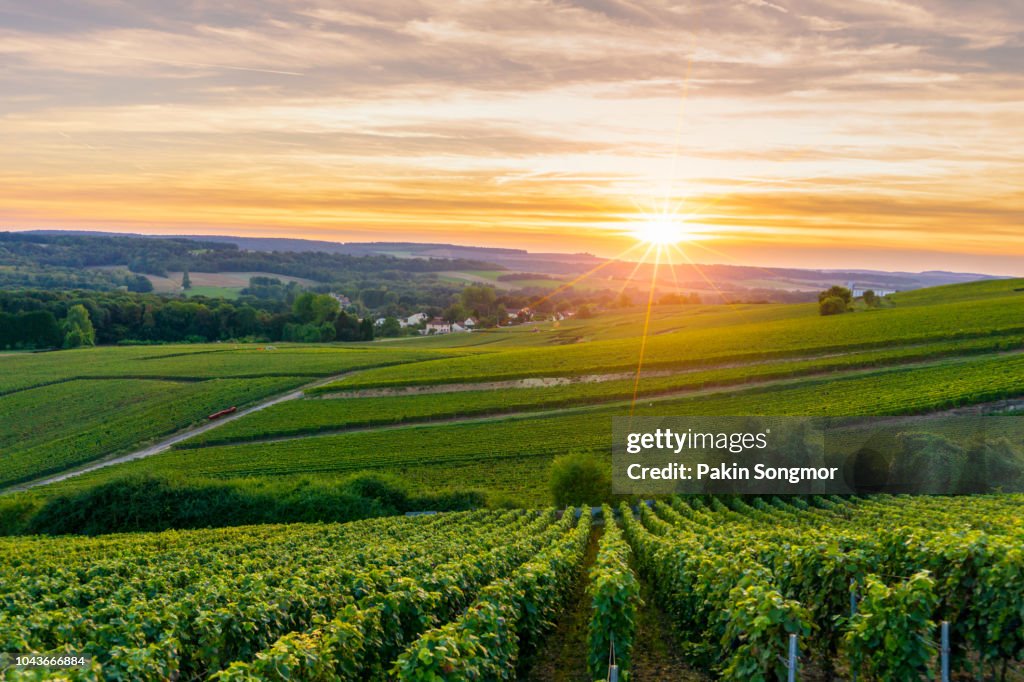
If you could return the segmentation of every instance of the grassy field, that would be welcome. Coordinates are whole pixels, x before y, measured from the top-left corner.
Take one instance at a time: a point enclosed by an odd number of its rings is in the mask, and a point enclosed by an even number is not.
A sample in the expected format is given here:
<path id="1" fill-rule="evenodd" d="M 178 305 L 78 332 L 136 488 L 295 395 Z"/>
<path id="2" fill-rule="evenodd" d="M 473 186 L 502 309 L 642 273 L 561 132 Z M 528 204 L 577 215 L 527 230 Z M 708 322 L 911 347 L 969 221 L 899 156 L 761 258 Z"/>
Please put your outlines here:
<path id="1" fill-rule="evenodd" d="M 371 347 L 252 346 L 228 344 L 210 344 L 189 346 L 108 347 L 49 353 L 6 355 L 0 358 L 0 447 L 0 487 L 29 480 L 121 452 L 201 421 L 214 411 L 233 405 L 241 407 L 327 377 L 353 370 L 438 356 L 437 351 L 405 349 L 381 350 Z"/>
<path id="2" fill-rule="evenodd" d="M 553 456 L 572 451 L 607 453 L 611 442 L 611 416 L 628 413 L 628 406 L 588 408 L 562 414 L 526 414 L 483 421 L 406 426 L 264 443 L 246 443 L 196 449 L 177 449 L 146 459 L 89 474 L 54 487 L 58 490 L 90 485 L 127 473 L 170 474 L 184 471 L 203 477 L 346 475 L 359 471 L 398 474 L 420 492 L 453 487 L 476 487 L 523 504 L 541 504 L 547 500 L 547 471 Z M 645 401 L 637 407 L 636 415 L 804 415 L 813 416 L 913 414 L 1024 394 L 1024 356 L 1011 357 L 979 357 L 965 362 L 946 361 L 935 366 L 881 371 L 865 376 L 808 380 L 782 386 L 767 386 L 681 398 Z M 465 393 L 481 404 L 499 405 L 508 391 Z M 358 414 L 373 415 L 375 410 L 387 409 L 383 399 L 363 399 L 375 407 Z M 541 389 L 524 389 L 525 397 Z M 318 401 L 302 401 L 315 406 Z"/>
<path id="3" fill-rule="evenodd" d="M 311 286 L 315 284 L 312 280 L 285 275 L 263 272 L 227 272 L 215 273 L 193 272 L 189 274 L 192 287 L 187 293 L 191 295 L 199 295 L 236 297 L 241 290 L 249 285 L 250 277 L 265 277 L 276 278 L 284 282 L 294 281 L 304 286 Z M 146 275 L 153 285 L 156 292 L 163 293 L 181 293 L 182 272 L 168 272 L 166 278 L 154 275 Z"/>
<path id="4" fill-rule="evenodd" d="M 635 381 L 645 311 L 638 308 L 609 311 L 591 319 L 526 325 L 499 330 L 348 345 L 260 347 L 228 344 L 110 348 L 0 357 L 0 422 L 13 425 L 0 436 L 0 484 L 9 484 L 123 451 L 203 419 L 207 413 L 227 404 L 245 404 L 327 377 L 346 373 L 345 377 L 310 390 L 307 398 L 279 404 L 206 432 L 159 455 L 102 469 L 34 492 L 45 496 L 139 473 L 225 479 L 244 477 L 340 477 L 363 471 L 397 475 L 415 490 L 480 489 L 497 499 L 532 505 L 547 502 L 546 479 L 552 457 L 572 451 L 607 453 L 610 443 L 610 416 L 627 413 L 636 388 L 638 414 L 699 414 L 872 415 L 923 413 L 1024 395 L 1024 293 L 1022 280 L 1001 280 L 899 294 L 891 307 L 821 318 L 813 305 L 659 306 L 652 309 L 642 377 Z"/>

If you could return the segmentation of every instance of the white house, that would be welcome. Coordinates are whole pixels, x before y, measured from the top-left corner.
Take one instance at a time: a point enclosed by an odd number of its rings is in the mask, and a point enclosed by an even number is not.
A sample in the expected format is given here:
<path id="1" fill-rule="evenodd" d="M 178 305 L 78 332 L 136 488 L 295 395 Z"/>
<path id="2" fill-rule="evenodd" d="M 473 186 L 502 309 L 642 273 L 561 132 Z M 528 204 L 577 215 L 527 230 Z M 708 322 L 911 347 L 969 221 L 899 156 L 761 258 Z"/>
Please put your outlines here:
<path id="1" fill-rule="evenodd" d="M 405 324 L 404 326 L 414 326 L 419 324 L 427 319 L 427 314 L 420 312 L 422 313 L 417 313 L 410 316 L 404 320 Z"/>
<path id="2" fill-rule="evenodd" d="M 883 288 L 873 287 L 869 285 L 857 285 L 856 283 L 850 282 L 846 286 L 851 291 L 853 298 L 861 298 L 867 290 L 873 290 L 876 296 L 881 297 L 896 293 L 898 290 Z"/>
<path id="3" fill-rule="evenodd" d="M 468 317 L 462 324 L 462 326 L 468 329 L 472 329 L 476 327 L 478 323 L 476 319 L 472 317 Z"/>
<path id="4" fill-rule="evenodd" d="M 452 333 L 462 332 L 467 332 L 471 330 L 458 323 L 452 323 L 451 328 Z"/>
<path id="5" fill-rule="evenodd" d="M 446 334 L 452 332 L 452 325 L 447 321 L 438 317 L 434 317 L 427 322 L 424 330 L 426 334 Z"/>
<path id="6" fill-rule="evenodd" d="M 377 318 L 374 322 L 375 326 L 379 326 L 377 327 L 383 326 L 387 318 L 381 317 Z"/>

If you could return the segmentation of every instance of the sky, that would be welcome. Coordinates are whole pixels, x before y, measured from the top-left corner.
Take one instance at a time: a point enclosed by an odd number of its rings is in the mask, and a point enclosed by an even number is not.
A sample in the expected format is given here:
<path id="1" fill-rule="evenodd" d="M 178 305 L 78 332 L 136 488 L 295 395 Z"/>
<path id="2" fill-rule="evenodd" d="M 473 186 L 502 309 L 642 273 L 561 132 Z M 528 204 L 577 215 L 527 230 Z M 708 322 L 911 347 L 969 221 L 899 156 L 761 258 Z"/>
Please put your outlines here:
<path id="1" fill-rule="evenodd" d="M 685 238 L 680 247 L 693 262 L 918 271 L 940 269 L 1024 276 L 1024 2 L 981 0 L 720 0 L 670 1 L 304 0 L 0 0 L 0 229 L 66 228 L 130 232 L 283 236 L 341 241 L 421 241 L 616 255 L 636 243 L 631 233 L 649 221 L 668 222 Z"/>

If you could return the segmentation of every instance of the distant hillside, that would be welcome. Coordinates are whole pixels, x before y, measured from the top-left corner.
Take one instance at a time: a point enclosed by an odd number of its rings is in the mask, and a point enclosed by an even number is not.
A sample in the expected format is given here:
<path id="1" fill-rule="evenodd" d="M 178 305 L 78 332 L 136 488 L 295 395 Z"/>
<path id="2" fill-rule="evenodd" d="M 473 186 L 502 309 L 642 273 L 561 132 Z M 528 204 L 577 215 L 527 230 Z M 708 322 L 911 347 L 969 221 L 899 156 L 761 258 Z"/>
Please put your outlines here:
<path id="1" fill-rule="evenodd" d="M 528 272 L 555 279 L 549 289 L 600 267 L 575 287 L 588 291 L 641 291 L 651 279 L 651 266 L 627 261 L 611 262 L 590 254 L 531 253 L 526 250 L 403 242 L 345 243 L 295 239 L 218 236 L 156 236 L 62 230 L 36 230 L 16 233 L 26 239 L 59 239 L 85 249 L 86 240 L 108 240 L 122 252 L 160 253 L 156 258 L 134 258 L 133 271 L 157 274 L 185 269 L 213 272 L 240 271 L 275 272 L 319 282 L 349 281 L 354 272 L 379 274 L 383 269 L 407 272 L 446 272 L 442 279 L 454 287 L 481 280 L 478 271 Z M 657 285 L 664 292 L 680 290 L 699 294 L 706 302 L 811 300 L 815 292 L 836 284 L 865 289 L 900 291 L 994 279 L 990 274 L 933 270 L 921 272 L 898 272 L 853 268 L 847 270 L 710 264 L 678 264 L 658 270 Z M 167 257 L 168 244 L 185 253 Z M 90 264 L 128 264 L 124 258 Z M 502 286 L 496 279 L 494 285 L 508 290 L 515 285 L 506 280 Z"/>

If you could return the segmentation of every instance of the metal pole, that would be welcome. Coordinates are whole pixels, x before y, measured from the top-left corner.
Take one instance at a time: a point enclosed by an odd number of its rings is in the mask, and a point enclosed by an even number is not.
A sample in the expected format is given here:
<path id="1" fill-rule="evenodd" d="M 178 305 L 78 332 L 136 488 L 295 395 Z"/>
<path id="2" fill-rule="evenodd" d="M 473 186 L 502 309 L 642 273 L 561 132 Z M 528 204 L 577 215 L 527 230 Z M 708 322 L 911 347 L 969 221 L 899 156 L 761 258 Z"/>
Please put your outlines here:
<path id="1" fill-rule="evenodd" d="M 619 682 L 619 667 L 616 665 L 611 665 L 609 668 L 609 674 L 608 678 L 609 682 Z"/>
<path id="2" fill-rule="evenodd" d="M 788 673 L 788 682 L 796 682 L 797 650 L 797 634 L 789 634 L 789 650 Z"/>
<path id="3" fill-rule="evenodd" d="M 950 682 L 950 643 L 949 622 L 944 620 L 941 624 L 941 682 Z"/>
<path id="4" fill-rule="evenodd" d="M 856 616 L 857 610 L 857 604 L 856 583 L 855 579 L 850 579 L 850 614 L 851 620 Z M 851 674 L 852 682 L 857 682 L 858 675 L 856 669 L 852 669 Z"/>

